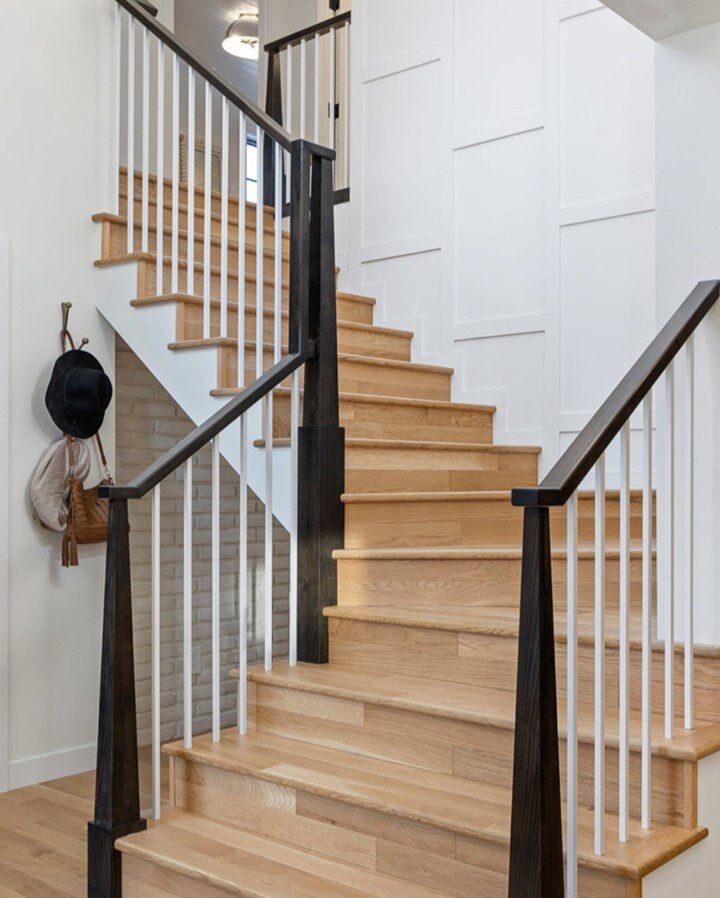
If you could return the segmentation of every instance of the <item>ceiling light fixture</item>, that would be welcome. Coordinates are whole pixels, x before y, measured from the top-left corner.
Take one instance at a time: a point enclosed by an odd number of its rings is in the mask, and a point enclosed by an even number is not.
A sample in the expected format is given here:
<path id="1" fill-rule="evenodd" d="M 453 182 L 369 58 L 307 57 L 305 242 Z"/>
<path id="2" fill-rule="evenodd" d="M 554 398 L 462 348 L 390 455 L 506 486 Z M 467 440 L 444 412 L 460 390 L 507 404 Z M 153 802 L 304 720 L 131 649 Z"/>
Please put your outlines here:
<path id="1" fill-rule="evenodd" d="M 237 57 L 246 59 L 257 60 L 259 56 L 259 19 L 257 14 L 244 12 L 229 26 L 222 44 L 223 49 L 230 54 Z"/>

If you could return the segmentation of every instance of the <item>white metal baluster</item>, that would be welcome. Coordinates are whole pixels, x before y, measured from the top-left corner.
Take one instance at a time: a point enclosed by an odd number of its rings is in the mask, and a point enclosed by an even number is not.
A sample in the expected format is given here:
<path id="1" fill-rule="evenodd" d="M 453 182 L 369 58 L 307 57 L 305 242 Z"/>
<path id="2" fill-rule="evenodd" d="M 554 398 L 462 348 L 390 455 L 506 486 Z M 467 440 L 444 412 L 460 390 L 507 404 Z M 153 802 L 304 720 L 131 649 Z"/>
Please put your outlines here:
<path id="1" fill-rule="evenodd" d="M 294 667 L 297 663 L 298 605 L 298 455 L 298 435 L 300 415 L 300 371 L 295 371 L 292 376 L 291 385 L 291 405 L 290 428 L 291 450 L 291 479 L 290 484 L 291 498 L 290 555 L 289 621 L 289 664 Z"/>
<path id="2" fill-rule="evenodd" d="M 620 689 L 619 712 L 619 842 L 628 842 L 629 812 L 629 762 L 630 758 L 629 741 L 630 653 L 629 631 L 630 617 L 630 443 L 631 431 L 629 420 L 622 428 L 620 436 L 620 452 L 621 456 L 620 471 L 620 660 L 619 679 Z"/>
<path id="3" fill-rule="evenodd" d="M 161 486 L 157 484 L 152 495 L 152 587 L 151 636 L 152 694 L 151 698 L 152 738 L 152 815 L 155 820 L 160 819 L 161 809 L 161 666 L 160 611 L 161 533 Z"/>
<path id="4" fill-rule="evenodd" d="M 171 292 L 175 294 L 179 293 L 179 193 L 180 171 L 179 137 L 180 89 L 180 60 L 177 54 L 173 54 L 172 95 L 172 222 L 171 249 Z"/>
<path id="5" fill-rule="evenodd" d="M 238 215 L 238 336 L 237 359 L 238 357 L 237 386 L 241 388 L 244 384 L 245 374 L 246 311 L 246 244 L 247 154 L 247 122 L 244 114 L 240 111 L 239 118 L 239 192 Z"/>
<path id="6" fill-rule="evenodd" d="M 142 215 L 141 248 L 143 252 L 149 252 L 149 184 L 150 162 L 150 83 L 149 79 L 150 67 L 150 35 L 148 29 L 143 27 L 142 32 L 143 60 L 142 65 L 143 70 L 142 103 Z"/>
<path id="7" fill-rule="evenodd" d="M 317 145 L 320 141 L 320 67 L 321 47 L 320 36 L 316 34 L 314 40 L 314 127 L 313 131 L 314 135 L 314 141 Z"/>
<path id="8" fill-rule="evenodd" d="M 346 53 L 345 54 L 345 76 L 344 107 L 342 111 L 344 127 L 344 162 L 345 176 L 343 186 L 347 188 L 350 184 L 350 85 L 351 65 L 350 54 L 351 50 L 350 31 L 350 23 L 346 22 L 344 26 L 345 42 Z"/>
<path id="9" fill-rule="evenodd" d="M 293 48 L 290 44 L 286 50 L 286 129 L 292 136 L 293 132 Z"/>
<path id="10" fill-rule="evenodd" d="M 221 169 L 221 300 L 220 323 L 220 337 L 228 337 L 228 275 L 229 209 L 229 101 L 223 96 L 221 126 L 222 130 Z"/>
<path id="11" fill-rule="evenodd" d="M 211 83 L 205 82 L 205 146 L 204 197 L 204 247 L 203 256 L 204 276 L 203 299 L 203 332 L 205 340 L 211 337 L 211 250 L 212 228 L 212 106 L 213 100 Z"/>
<path id="12" fill-rule="evenodd" d="M 112 99 L 114 112 L 114 122 L 115 132 L 113 142 L 113 165 L 110 182 L 110 194 L 113 210 L 116 214 L 120 214 L 120 194 L 121 190 L 120 173 L 121 140 L 122 128 L 122 103 L 121 99 L 122 79 L 122 55 L 123 19 L 121 7 L 115 3 L 114 24 L 115 54 L 115 68 Z"/>
<path id="13" fill-rule="evenodd" d="M 694 336 L 690 335 L 685 347 L 684 412 L 685 455 L 684 492 L 684 502 L 685 520 L 683 529 L 685 538 L 684 565 L 684 603 L 685 617 L 684 670 L 684 725 L 686 730 L 692 730 L 694 725 L 694 704 L 693 699 L 694 677 Z"/>
<path id="14" fill-rule="evenodd" d="M 237 697 L 238 709 L 238 730 L 240 735 L 245 735 L 247 730 L 247 639 L 248 571 L 247 567 L 248 553 L 248 493 L 247 470 L 247 419 L 243 415 L 240 419 L 240 435 L 239 530 L 239 583 L 238 598 L 239 644 L 238 693 Z"/>
<path id="15" fill-rule="evenodd" d="M 158 39 L 157 78 L 157 139 L 156 182 L 156 290 L 157 296 L 164 295 L 164 170 L 165 82 L 165 48 L 163 43 Z"/>
<path id="16" fill-rule="evenodd" d="M 283 243 L 282 216 L 283 203 L 282 182 L 283 149 L 277 141 L 274 148 L 275 166 L 275 182 L 274 187 L 275 195 L 274 230 L 274 363 L 280 362 L 282 353 L 282 301 Z"/>
<path id="17" fill-rule="evenodd" d="M 577 898 L 578 882 L 578 725 L 577 721 L 578 703 L 577 687 L 578 683 L 577 658 L 578 639 L 577 635 L 578 593 L 578 494 L 574 493 L 567 505 L 567 836 L 566 840 L 567 852 L 567 898 Z"/>
<path id="18" fill-rule="evenodd" d="M 212 737 L 214 742 L 220 742 L 220 439 L 218 435 L 212 442 L 211 526 L 212 554 L 211 569 L 211 619 L 212 665 Z"/>
<path id="19" fill-rule="evenodd" d="M 674 579 L 675 575 L 674 502 L 675 479 L 674 474 L 674 362 L 671 362 L 665 374 L 664 448 L 663 457 L 664 491 L 663 502 L 662 579 L 664 594 L 665 662 L 665 735 L 668 739 L 673 737 L 674 723 L 674 655 L 675 612 Z"/>
<path id="20" fill-rule="evenodd" d="M 192 457 L 185 464 L 183 530 L 183 695 L 184 717 L 184 747 L 189 750 L 192 746 L 192 558 Z"/>
<path id="21" fill-rule="evenodd" d="M 300 64 L 300 126 L 299 130 L 300 138 L 304 139 L 306 135 L 307 123 L 307 41 L 303 39 L 300 45 L 300 55 L 301 59 Z"/>
<path id="22" fill-rule="evenodd" d="M 336 119 L 335 115 L 336 97 L 336 33 L 335 29 L 331 29 L 328 36 L 329 48 L 329 80 L 328 84 L 329 92 L 329 123 L 328 146 L 334 149 L 336 142 L 335 125 Z"/>
<path id="23" fill-rule="evenodd" d="M 187 291 L 189 295 L 195 295 L 195 171 L 196 115 L 196 77 L 193 68 L 188 68 L 188 116 L 187 139 L 187 268 Z"/>
<path id="24" fill-rule="evenodd" d="M 130 17 L 128 28 L 128 54 L 127 91 L 127 227 L 127 253 L 134 253 L 135 204 L 135 62 L 136 26 L 134 18 Z"/>
<path id="25" fill-rule="evenodd" d="M 652 630 L 653 596 L 653 513 L 652 468 L 653 460 L 652 437 L 653 422 L 652 407 L 652 393 L 645 398 L 643 405 L 644 452 L 643 467 L 642 569 L 642 743 L 641 766 L 641 820 L 643 829 L 649 829 L 651 825 L 652 762 L 651 745 L 652 697 Z"/>
<path id="26" fill-rule="evenodd" d="M 257 131 L 257 191 L 256 214 L 256 377 L 260 377 L 263 373 L 264 363 L 263 351 L 264 331 L 264 135 L 258 126 Z"/>
<path id="27" fill-rule="evenodd" d="M 265 563 L 264 586 L 264 665 L 266 670 L 272 670 L 273 648 L 273 471 L 272 467 L 273 459 L 273 396 L 270 392 L 264 399 L 266 428 L 265 469 Z"/>
<path id="28" fill-rule="evenodd" d="M 594 754 L 595 766 L 594 776 L 595 790 L 595 854 L 601 857 L 605 852 L 606 789 L 605 784 L 605 732 L 606 728 L 605 699 L 605 651 L 606 645 L 605 632 L 606 584 L 606 514 L 605 510 L 606 460 L 604 454 L 596 464 L 595 507 L 595 708 L 595 750 Z"/>

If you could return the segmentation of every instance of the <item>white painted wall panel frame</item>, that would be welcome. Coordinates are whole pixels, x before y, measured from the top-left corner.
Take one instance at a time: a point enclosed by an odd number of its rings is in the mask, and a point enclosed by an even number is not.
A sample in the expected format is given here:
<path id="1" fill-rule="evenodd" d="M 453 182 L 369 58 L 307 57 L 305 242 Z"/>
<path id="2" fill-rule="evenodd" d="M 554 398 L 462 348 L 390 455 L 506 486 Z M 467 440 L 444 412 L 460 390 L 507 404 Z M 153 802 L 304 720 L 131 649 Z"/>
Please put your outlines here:
<path id="1" fill-rule="evenodd" d="M 11 429 L 10 404 L 10 325 L 11 321 L 10 304 L 10 241 L 6 235 L 0 234 L 0 792 L 5 792 L 9 787 L 8 700 L 9 663 L 8 659 L 9 643 L 8 638 L 9 616 L 9 535 L 10 433 Z"/>

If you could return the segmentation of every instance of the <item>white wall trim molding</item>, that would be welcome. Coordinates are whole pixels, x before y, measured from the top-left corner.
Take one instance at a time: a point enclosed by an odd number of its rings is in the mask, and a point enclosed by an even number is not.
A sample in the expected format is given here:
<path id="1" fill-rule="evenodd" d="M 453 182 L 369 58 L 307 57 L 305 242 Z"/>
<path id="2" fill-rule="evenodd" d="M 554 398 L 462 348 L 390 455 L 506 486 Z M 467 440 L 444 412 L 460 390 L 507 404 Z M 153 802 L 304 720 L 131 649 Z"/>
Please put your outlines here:
<path id="1" fill-rule="evenodd" d="M 51 753 L 24 758 L 11 762 L 9 766 L 9 788 L 13 790 L 43 782 L 70 776 L 74 776 L 95 769 L 97 746 L 93 743 Z"/>
<path id="2" fill-rule="evenodd" d="M 9 563 L 10 559 L 9 540 L 10 431 L 11 427 L 10 404 L 10 334 L 11 318 L 10 241 L 6 235 L 0 233 L 0 478 L 0 792 L 5 792 L 9 787 L 9 735 L 8 731 L 9 715 L 9 640 L 8 636 L 9 620 Z"/>
<path id="3" fill-rule="evenodd" d="M 361 80 L 363 84 L 367 84 L 440 61 L 442 57 L 442 48 L 437 45 L 430 45 L 388 58 L 364 67 L 362 71 Z"/>
<path id="4" fill-rule="evenodd" d="M 598 0 L 561 0 L 559 7 L 559 20 L 563 21 L 605 8 L 603 3 Z"/>
<path id="5" fill-rule="evenodd" d="M 483 123 L 476 126 L 458 131 L 454 133 L 453 149 L 457 151 L 470 148 L 497 140 L 521 135 L 526 133 L 543 129 L 545 122 L 545 109 L 539 109 L 534 111 L 490 122 Z"/>
<path id="6" fill-rule="evenodd" d="M 455 322 L 453 330 L 455 343 L 480 339 L 488 339 L 507 336 L 517 336 L 538 333 L 545 333 L 547 326 L 547 315 L 543 312 L 539 312 L 498 318 L 479 319 L 460 322 Z"/>
<path id="7" fill-rule="evenodd" d="M 361 248 L 361 262 L 375 262 L 404 256 L 424 254 L 442 249 L 443 234 L 440 230 L 426 234 L 416 235 L 408 238 L 366 245 Z"/>
<path id="8" fill-rule="evenodd" d="M 564 227 L 656 211 L 656 196 L 654 191 L 646 192 L 609 198 L 595 202 L 561 207 L 560 212 L 560 226 Z"/>

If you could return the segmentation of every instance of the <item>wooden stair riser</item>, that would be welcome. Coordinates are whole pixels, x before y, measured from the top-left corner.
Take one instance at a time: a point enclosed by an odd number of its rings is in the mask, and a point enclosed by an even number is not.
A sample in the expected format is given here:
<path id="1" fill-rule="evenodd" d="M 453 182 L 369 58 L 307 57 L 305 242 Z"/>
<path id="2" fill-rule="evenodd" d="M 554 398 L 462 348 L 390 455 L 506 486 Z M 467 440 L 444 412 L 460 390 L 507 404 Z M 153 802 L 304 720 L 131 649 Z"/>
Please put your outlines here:
<path id="1" fill-rule="evenodd" d="M 127 253 L 127 230 L 125 225 L 116 222 L 104 221 L 102 225 L 102 257 L 106 259 L 116 257 Z M 263 254 L 264 277 L 274 278 L 275 270 L 274 246 L 271 240 L 265 244 Z M 248 243 L 246 247 L 245 260 L 246 272 L 255 274 L 257 256 L 254 243 Z M 237 245 L 229 247 L 227 260 L 229 272 L 236 276 L 239 270 Z M 211 244 L 211 266 L 220 267 L 222 259 L 221 243 L 217 240 Z M 178 258 L 184 261 L 188 260 L 188 242 L 185 233 L 180 233 L 178 243 Z M 195 266 L 204 261 L 203 238 L 196 235 L 194 257 Z M 148 234 L 148 252 L 157 256 L 157 233 L 153 227 Z M 289 282 L 289 254 L 283 252 L 282 275 L 283 284 Z M 171 235 L 167 230 L 164 237 L 163 251 L 162 256 L 169 257 L 172 251 Z M 142 233 L 139 227 L 135 228 L 134 252 L 142 252 Z"/>
<path id="2" fill-rule="evenodd" d="M 509 496 L 452 499 L 446 496 L 418 501 L 410 501 L 378 495 L 376 501 L 353 501 L 351 496 L 345 503 L 346 548 L 368 548 L 434 545 L 439 546 L 522 546 L 523 511 L 511 505 Z M 472 477 L 475 490 L 493 490 L 496 482 L 506 480 L 505 487 L 517 486 L 520 478 L 530 478 L 536 474 L 536 456 L 498 452 L 494 459 L 491 451 L 473 454 L 469 450 L 467 454 L 446 452 L 449 467 L 445 473 L 452 489 L 453 476 L 457 475 L 465 480 Z M 580 506 L 579 531 L 581 540 L 592 541 L 594 529 L 593 501 L 581 501 Z M 619 528 L 618 501 L 610 500 L 607 504 L 607 540 L 617 540 Z M 634 514 L 631 518 L 631 536 L 640 540 L 642 533 L 641 503 L 633 503 Z M 564 545 L 564 514 L 557 513 L 554 517 L 555 546 Z"/>
<path id="3" fill-rule="evenodd" d="M 471 448 L 442 448 L 430 445 L 408 445 L 402 446 L 373 445 L 361 448 L 349 447 L 346 456 L 346 491 L 350 493 L 477 491 L 509 489 L 516 486 L 529 486 L 537 484 L 537 454 L 531 451 L 503 451 L 503 447 Z M 346 539 L 346 547 L 379 547 L 397 545 L 478 545 L 477 539 L 471 535 L 476 526 L 472 503 L 456 502 L 399 502 L 392 502 L 353 514 L 361 505 L 348 505 L 345 511 L 350 511 L 350 519 L 359 522 L 355 532 L 351 527 Z M 380 527 L 375 543 L 362 523 L 374 510 Z"/>
<path id="4" fill-rule="evenodd" d="M 475 838 L 322 795 L 199 764 L 184 762 L 176 764 L 173 779 L 176 806 L 247 829 L 256 826 L 259 833 L 310 849 L 316 854 L 349 863 L 360 868 L 396 877 L 404 882 L 398 884 L 398 895 L 412 895 L 411 883 L 439 890 L 442 895 L 460 898 L 507 898 L 508 845 Z M 580 898 L 639 898 L 639 893 L 632 892 L 626 879 L 583 867 L 580 876 Z"/>
<path id="5" fill-rule="evenodd" d="M 410 338 L 377 329 L 373 331 L 355 327 L 350 323 L 338 321 L 338 351 L 344 353 L 405 361 L 410 361 Z M 178 303 L 183 309 L 178 309 L 178 325 L 177 340 L 201 339 L 203 335 L 203 308 L 195 304 L 187 303 Z M 237 308 L 228 308 L 228 317 L 227 338 L 237 338 L 238 330 L 238 315 Z M 245 321 L 245 331 L 247 338 L 255 338 L 256 319 L 255 310 L 246 310 Z M 220 307 L 212 307 L 211 312 L 211 335 L 215 336 L 220 334 Z M 274 338 L 274 316 L 265 314 L 264 323 L 265 340 L 271 343 Z M 282 324 L 282 338 L 285 345 L 288 338 L 288 318 L 284 316 Z"/>
<path id="6" fill-rule="evenodd" d="M 339 405 L 340 413 L 340 425 L 346 429 L 346 439 L 406 439 L 441 442 L 493 443 L 493 413 L 479 407 L 477 411 L 454 416 L 451 405 L 446 409 L 441 406 L 404 404 L 389 400 L 386 405 L 371 398 L 341 396 Z M 290 395 L 282 392 L 275 395 L 275 437 L 288 438 L 290 434 Z"/>
<path id="7" fill-rule="evenodd" d="M 256 242 L 256 222 L 255 207 L 251 206 L 245 222 L 246 240 Z M 274 238 L 274 216 L 268 213 L 265 220 L 264 231 L 266 245 L 272 245 Z M 222 231 L 222 222 L 220 212 L 211 213 L 211 237 L 220 238 Z M 204 236 L 204 207 L 196 207 L 194 218 L 196 235 Z M 190 220 L 189 211 L 185 205 L 181 204 L 178 215 L 178 224 L 181 231 L 186 231 Z M 172 223 L 172 202 L 169 198 L 164 204 L 163 213 L 163 220 L 166 227 Z M 157 205 L 154 196 L 149 203 L 150 215 L 150 223 L 154 228 L 157 223 Z M 143 205 L 137 196 L 133 205 L 135 221 L 142 222 Z M 229 219 L 229 231 L 232 239 L 233 232 L 237 236 L 239 223 L 235 212 Z M 120 195 L 119 216 L 126 217 L 128 207 L 126 193 Z M 289 231 L 283 231 L 283 242 L 287 251 L 291 243 Z"/>
<path id="8" fill-rule="evenodd" d="M 151 298 L 157 296 L 156 271 L 156 262 L 142 259 L 138 263 L 138 299 Z M 212 270 L 210 284 L 210 297 L 219 301 L 221 293 L 221 279 L 218 271 Z M 170 264 L 163 264 L 163 294 L 169 296 L 172 292 L 172 273 Z M 266 307 L 272 309 L 274 302 L 274 284 L 266 281 L 263 288 L 263 300 Z M 256 283 L 254 279 L 254 274 L 249 274 L 246 283 L 248 302 L 254 301 L 256 293 Z M 179 290 L 187 293 L 187 270 L 181 263 L 179 271 Z M 228 279 L 228 296 L 237 295 L 237 278 L 231 274 Z M 203 273 L 201 265 L 195 272 L 196 280 L 195 289 L 202 293 L 203 285 Z M 283 300 L 286 308 L 288 291 L 287 287 L 283 284 Z"/>
<path id="9" fill-rule="evenodd" d="M 379 394 L 412 398 L 449 399 L 450 387 L 450 375 L 444 372 L 406 366 L 397 367 L 383 364 L 383 360 L 374 361 L 366 358 L 342 358 L 338 360 L 339 387 L 342 392 L 364 393 L 375 395 Z M 237 386 L 237 347 L 222 347 L 219 351 L 219 388 L 232 387 Z"/>
<path id="10" fill-rule="evenodd" d="M 519 607 L 521 566 L 520 557 L 476 559 L 415 558 L 409 559 L 345 558 L 341 556 L 338 561 L 339 603 L 343 605 L 426 606 Z M 593 558 L 581 558 L 579 562 L 579 609 L 593 610 L 595 591 L 594 585 L 595 565 Z M 616 557 L 606 560 L 607 608 L 619 608 L 619 561 Z M 566 559 L 553 558 L 553 585 L 555 607 L 561 610 L 565 607 L 566 585 Z M 642 564 L 638 556 L 631 559 L 631 594 L 634 610 L 639 610 L 641 605 Z"/>
<path id="11" fill-rule="evenodd" d="M 511 788 L 514 736 L 512 728 L 470 722 L 362 701 L 259 683 L 257 687 L 257 730 L 313 744 L 345 750 L 501 787 Z M 696 777 L 696 764 L 654 755 L 653 760 L 653 812 L 655 822 L 692 828 L 697 825 L 695 805 L 687 800 Z M 579 799 L 582 807 L 594 808 L 594 745 L 584 739 L 580 744 L 579 769 Z M 618 751 L 610 742 L 606 748 L 606 808 L 609 813 L 618 813 Z M 640 774 L 641 760 L 639 750 L 631 752 L 631 815 L 639 819 L 641 810 Z M 564 773 L 565 740 L 561 740 L 562 767 Z"/>
<path id="12" fill-rule="evenodd" d="M 220 216 L 222 207 L 221 193 L 212 190 L 211 197 L 211 212 Z M 204 185 L 196 184 L 195 193 L 195 205 L 198 210 L 204 210 L 205 200 Z M 230 195 L 228 199 L 228 213 L 230 218 L 237 219 L 239 206 L 238 197 Z M 149 199 L 153 204 L 158 197 L 157 180 L 152 174 L 149 179 Z M 164 200 L 166 204 L 171 205 L 173 198 L 172 183 L 167 177 L 164 182 Z M 179 182 L 179 204 L 186 207 L 188 199 L 188 191 L 186 182 Z M 119 182 L 120 198 L 127 198 L 127 175 L 126 171 L 121 171 Z M 136 199 L 142 199 L 142 172 L 136 172 L 134 190 Z M 274 219 L 274 210 L 266 205 L 264 212 L 265 226 L 272 226 Z M 246 207 L 246 217 L 254 221 L 256 215 L 256 204 L 247 202 Z"/>
<path id="13" fill-rule="evenodd" d="M 329 619 L 331 661 L 345 667 L 366 671 L 373 670 L 468 684 L 515 693 L 517 682 L 517 640 L 511 636 L 467 633 L 353 620 Z M 698 720 L 711 721 L 717 717 L 717 698 L 720 688 L 720 660 L 697 658 L 695 666 L 695 713 Z M 594 698 L 594 646 L 581 641 L 578 651 L 578 693 L 580 701 L 592 705 Z M 608 709 L 617 708 L 619 703 L 619 650 L 613 645 L 606 647 L 606 689 Z M 638 645 L 630 652 L 630 706 L 632 710 L 641 711 L 641 652 Z M 664 658 L 661 649 L 653 651 L 653 707 L 659 712 L 664 706 Z M 557 694 L 564 699 L 566 692 L 566 645 L 559 639 L 556 648 Z M 683 656 L 678 652 L 675 658 L 675 699 L 678 710 L 683 707 Z"/>

